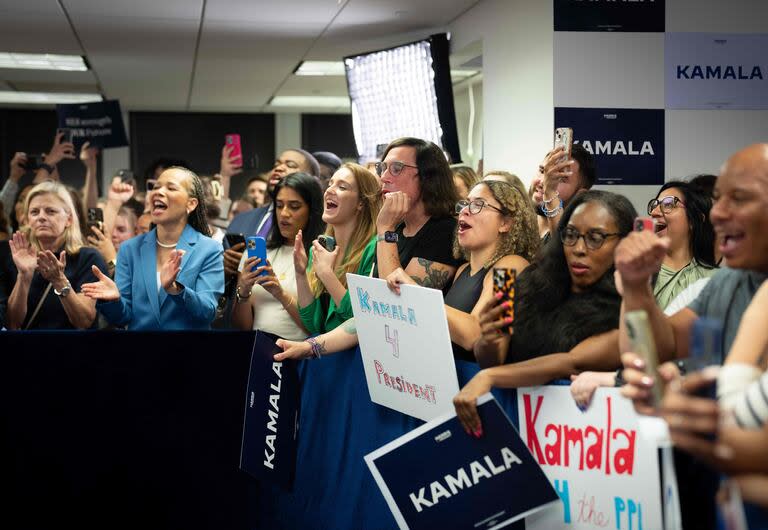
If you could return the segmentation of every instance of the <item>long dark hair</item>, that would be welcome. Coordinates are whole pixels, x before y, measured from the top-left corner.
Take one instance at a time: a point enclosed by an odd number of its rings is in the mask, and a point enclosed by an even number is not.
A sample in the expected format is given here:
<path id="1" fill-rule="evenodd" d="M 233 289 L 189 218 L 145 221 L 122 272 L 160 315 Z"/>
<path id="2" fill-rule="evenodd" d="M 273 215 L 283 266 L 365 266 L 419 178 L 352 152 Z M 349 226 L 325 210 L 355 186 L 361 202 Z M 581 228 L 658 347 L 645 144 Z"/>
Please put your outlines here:
<path id="1" fill-rule="evenodd" d="M 315 177 L 303 172 L 299 172 L 288 175 L 279 181 L 275 186 L 271 194 L 272 201 L 274 205 L 281 189 L 288 188 L 295 190 L 309 207 L 309 215 L 306 225 L 302 230 L 304 247 L 307 253 L 312 242 L 325 230 L 325 224 L 322 219 L 323 209 L 323 195 L 320 186 Z M 275 207 L 272 213 L 272 229 L 267 244 L 268 249 L 276 248 L 288 243 L 280 232 L 277 217 L 277 208 Z"/>
<path id="2" fill-rule="evenodd" d="M 703 188 L 689 182 L 677 181 L 669 181 L 662 186 L 656 196 L 657 199 L 665 190 L 672 188 L 678 189 L 684 197 L 686 215 L 689 226 L 689 249 L 693 258 L 699 264 L 707 268 L 713 268 L 717 267 L 714 251 L 715 233 L 709 215 L 712 205 L 711 195 Z"/>
<path id="3" fill-rule="evenodd" d="M 414 148 L 416 152 L 416 164 L 418 168 L 418 175 L 421 197 L 427 215 L 434 217 L 446 217 L 453 216 L 456 202 L 460 199 L 453 180 L 453 173 L 443 151 L 436 144 L 421 139 L 410 137 L 404 137 L 392 141 L 387 147 L 383 155 L 384 159 L 390 150 L 397 147 L 406 146 Z"/>
<path id="4" fill-rule="evenodd" d="M 536 304 L 546 311 L 550 310 L 563 302 L 571 293 L 571 279 L 560 234 L 565 230 L 576 208 L 583 204 L 593 202 L 599 203 L 608 210 L 616 223 L 621 239 L 632 231 L 634 219 L 638 216 L 636 211 L 629 200 L 622 195 L 600 190 L 589 190 L 575 196 L 565 209 L 558 226 L 557 233 L 552 234 L 546 245 L 542 247 L 534 263 L 523 271 L 518 287 L 517 299 L 522 304 Z M 613 266 L 599 282 L 595 288 L 615 293 L 615 286 L 613 278 Z"/>

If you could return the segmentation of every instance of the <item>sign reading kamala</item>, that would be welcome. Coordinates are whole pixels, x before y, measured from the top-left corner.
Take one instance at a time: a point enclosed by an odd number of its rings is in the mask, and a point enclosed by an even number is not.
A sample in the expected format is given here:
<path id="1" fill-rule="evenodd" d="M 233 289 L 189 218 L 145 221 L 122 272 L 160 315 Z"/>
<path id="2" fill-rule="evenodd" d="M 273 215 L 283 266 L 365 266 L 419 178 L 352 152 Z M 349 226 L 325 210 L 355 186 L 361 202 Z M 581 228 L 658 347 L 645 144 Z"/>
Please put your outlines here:
<path id="1" fill-rule="evenodd" d="M 348 274 L 347 278 L 366 379 L 372 401 L 411 416 L 427 421 L 453 409 L 452 399 L 459 391 L 442 293 L 438 290 L 408 285 L 402 286 L 400 296 L 389 290 L 384 280 Z"/>
<path id="2" fill-rule="evenodd" d="M 768 108 L 768 34 L 669 33 L 665 35 L 665 107 L 672 109 L 764 109 Z"/>
<path id="3" fill-rule="evenodd" d="M 597 527 L 623 529 L 662 528 L 662 500 L 657 445 L 653 440 L 644 438 L 638 428 L 638 418 L 630 402 L 620 395 L 619 389 L 600 388 L 596 391 L 589 409 L 582 413 L 576 406 L 568 388 L 560 385 L 517 389 L 520 433 L 534 457 L 553 484 L 561 499 L 560 509 L 543 512 L 526 519 L 526 529 L 593 529 Z"/>
<path id="4" fill-rule="evenodd" d="M 586 31 L 661 32 L 665 32 L 665 0 L 554 0 L 554 21 L 555 31 Z"/>
<path id="5" fill-rule="evenodd" d="M 291 489 L 295 474 L 297 425 L 299 401 L 299 385 L 296 363 L 292 361 L 274 362 L 273 355 L 281 351 L 269 337 L 261 332 L 257 332 L 254 340 L 247 391 L 241 454 L 240 468 L 255 477 L 275 484 L 287 490 Z"/>
<path id="6" fill-rule="evenodd" d="M 571 108 L 557 107 L 555 111 L 555 127 L 573 127 L 575 144 L 580 144 L 595 157 L 598 184 L 647 185 L 659 185 L 664 183 L 664 109 L 625 109 Z"/>
<path id="7" fill-rule="evenodd" d="M 68 128 L 73 130 L 73 142 L 77 149 L 88 140 L 93 147 L 106 148 L 128 146 L 119 101 L 113 100 L 100 102 L 83 104 L 61 104 L 56 106 L 59 128 Z"/>
<path id="8" fill-rule="evenodd" d="M 502 527 L 544 508 L 557 511 L 557 495 L 506 415 L 489 392 L 478 399 L 478 409 L 483 425 L 483 435 L 479 440 L 467 435 L 453 412 L 445 414 L 378 449 L 364 458 L 401 529 L 470 528 L 485 530 Z"/>

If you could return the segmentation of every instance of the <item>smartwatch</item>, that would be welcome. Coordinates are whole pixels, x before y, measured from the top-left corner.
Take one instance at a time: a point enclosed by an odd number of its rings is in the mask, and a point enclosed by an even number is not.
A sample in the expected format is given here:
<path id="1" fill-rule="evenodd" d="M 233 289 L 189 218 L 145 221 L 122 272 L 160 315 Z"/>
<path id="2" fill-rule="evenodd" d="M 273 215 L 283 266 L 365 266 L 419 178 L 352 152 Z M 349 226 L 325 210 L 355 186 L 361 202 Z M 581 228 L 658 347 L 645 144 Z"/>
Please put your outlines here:
<path id="1" fill-rule="evenodd" d="M 389 243 L 398 243 L 398 233 L 391 231 L 385 231 L 384 235 L 377 235 L 377 242 L 382 241 Z"/>
<path id="2" fill-rule="evenodd" d="M 54 173 L 56 168 L 53 166 L 49 164 L 45 163 L 40 163 L 38 167 L 41 169 L 45 169 L 49 174 L 53 174 Z"/>

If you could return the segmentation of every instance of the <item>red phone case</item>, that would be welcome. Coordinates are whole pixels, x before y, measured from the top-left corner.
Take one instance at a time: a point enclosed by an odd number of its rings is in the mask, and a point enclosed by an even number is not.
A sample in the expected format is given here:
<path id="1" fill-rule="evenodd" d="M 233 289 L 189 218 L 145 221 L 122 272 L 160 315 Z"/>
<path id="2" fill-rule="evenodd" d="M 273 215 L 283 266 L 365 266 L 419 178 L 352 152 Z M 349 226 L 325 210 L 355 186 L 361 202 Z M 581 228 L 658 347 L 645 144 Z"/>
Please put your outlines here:
<path id="1" fill-rule="evenodd" d="M 232 146 L 233 148 L 230 153 L 230 158 L 239 157 L 239 164 L 237 165 L 242 165 L 242 156 L 241 139 L 239 134 L 227 134 L 225 137 L 225 144 L 228 146 Z"/>

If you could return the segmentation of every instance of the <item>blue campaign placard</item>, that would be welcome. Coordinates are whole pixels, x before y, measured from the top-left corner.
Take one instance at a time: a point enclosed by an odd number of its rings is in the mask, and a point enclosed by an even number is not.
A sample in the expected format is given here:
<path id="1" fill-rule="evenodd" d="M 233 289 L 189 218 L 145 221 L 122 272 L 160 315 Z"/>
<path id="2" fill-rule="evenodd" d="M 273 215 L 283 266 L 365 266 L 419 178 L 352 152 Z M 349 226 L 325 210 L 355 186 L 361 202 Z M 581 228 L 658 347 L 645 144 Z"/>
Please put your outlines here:
<path id="1" fill-rule="evenodd" d="M 555 127 L 569 127 L 573 129 L 574 144 L 580 144 L 595 157 L 597 177 L 596 184 L 647 185 L 662 185 L 665 180 L 665 157 L 664 109 L 573 108 L 559 107 L 555 109 Z"/>
<path id="2" fill-rule="evenodd" d="M 483 436 L 478 440 L 466 434 L 454 413 L 445 414 L 369 454 L 365 459 L 400 528 L 407 529 L 466 528 L 485 530 L 500 528 L 548 506 L 557 506 L 558 496 L 511 422 L 490 393 L 478 399 L 478 410 L 483 424 Z"/>
<path id="3" fill-rule="evenodd" d="M 100 102 L 81 104 L 61 104 L 56 106 L 59 128 L 67 128 L 72 130 L 75 147 L 79 149 L 82 144 L 89 140 L 91 147 L 107 148 L 128 146 L 119 100 L 108 100 Z"/>
<path id="4" fill-rule="evenodd" d="M 247 391 L 240 464 L 241 469 L 256 478 L 290 491 L 292 487 L 295 474 L 299 405 L 299 384 L 296 363 L 292 361 L 274 362 L 273 355 L 281 351 L 267 335 L 258 331 L 254 340 Z"/>
<path id="5" fill-rule="evenodd" d="M 595 32 L 607 31 L 634 32 L 665 32 L 665 0 L 638 0 L 630 1 L 600 0 L 554 0 L 554 31 L 572 31 Z"/>

